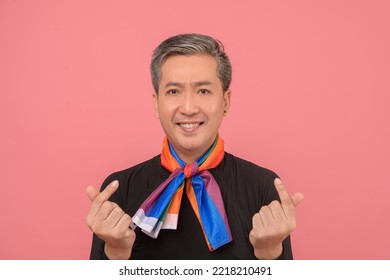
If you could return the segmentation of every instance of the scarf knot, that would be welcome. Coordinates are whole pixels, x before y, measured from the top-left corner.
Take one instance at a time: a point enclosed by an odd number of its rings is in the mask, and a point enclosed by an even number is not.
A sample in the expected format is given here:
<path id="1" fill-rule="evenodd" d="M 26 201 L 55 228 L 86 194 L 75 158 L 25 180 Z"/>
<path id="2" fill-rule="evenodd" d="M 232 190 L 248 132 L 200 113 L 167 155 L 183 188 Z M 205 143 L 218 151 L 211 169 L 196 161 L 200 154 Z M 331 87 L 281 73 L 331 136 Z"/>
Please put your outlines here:
<path id="1" fill-rule="evenodd" d="M 195 162 L 191 164 L 186 164 L 184 168 L 184 177 L 187 179 L 192 177 L 198 173 L 199 167 L 197 163 L 198 162 Z"/>
<path id="2" fill-rule="evenodd" d="M 160 186 L 156 188 L 142 204 L 138 210 L 132 218 L 132 228 L 140 227 L 142 231 L 153 238 L 157 238 L 161 229 L 177 229 L 178 219 L 181 201 L 184 189 L 193 210 L 203 231 L 208 249 L 212 251 L 228 243 L 232 240 L 230 229 L 220 189 L 212 174 L 207 170 L 217 167 L 222 161 L 224 157 L 224 144 L 218 135 L 213 144 L 197 161 L 191 164 L 187 164 L 181 160 L 171 144 L 166 137 L 163 142 L 163 149 L 161 155 L 161 163 L 171 174 Z"/>

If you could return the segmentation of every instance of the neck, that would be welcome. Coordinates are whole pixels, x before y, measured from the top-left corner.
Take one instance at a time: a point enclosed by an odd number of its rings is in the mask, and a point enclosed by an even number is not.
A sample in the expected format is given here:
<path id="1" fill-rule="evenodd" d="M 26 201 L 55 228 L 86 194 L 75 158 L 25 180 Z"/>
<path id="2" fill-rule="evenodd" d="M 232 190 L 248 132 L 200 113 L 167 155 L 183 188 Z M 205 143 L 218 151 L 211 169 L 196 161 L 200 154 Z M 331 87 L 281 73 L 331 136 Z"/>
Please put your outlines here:
<path id="1" fill-rule="evenodd" d="M 200 152 L 184 152 L 180 151 L 175 148 L 176 153 L 177 153 L 181 160 L 185 162 L 187 164 L 191 164 L 197 161 L 206 151 Z"/>
<path id="2" fill-rule="evenodd" d="M 172 146 L 175 152 L 180 159 L 187 164 L 191 164 L 195 162 L 199 159 L 217 143 L 217 138 L 214 138 L 214 141 L 208 145 L 206 149 L 194 149 L 196 150 L 188 149 L 183 149 L 180 147 L 175 147 L 175 145 L 171 142 L 169 142 Z"/>

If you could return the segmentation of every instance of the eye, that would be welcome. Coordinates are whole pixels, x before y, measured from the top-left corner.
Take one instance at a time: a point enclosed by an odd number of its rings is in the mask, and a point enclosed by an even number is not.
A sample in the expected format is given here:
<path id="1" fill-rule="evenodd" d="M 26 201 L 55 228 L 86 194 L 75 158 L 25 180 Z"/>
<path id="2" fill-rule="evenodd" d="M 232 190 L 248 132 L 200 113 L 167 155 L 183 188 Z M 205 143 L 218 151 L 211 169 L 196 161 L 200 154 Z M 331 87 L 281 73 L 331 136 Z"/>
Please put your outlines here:
<path id="1" fill-rule="evenodd" d="M 201 89 L 200 88 L 199 93 L 203 94 L 207 94 L 211 92 L 210 91 L 206 89 Z"/>
<path id="2" fill-rule="evenodd" d="M 178 90 L 174 89 L 171 89 L 167 91 L 168 94 L 175 95 L 179 93 Z"/>

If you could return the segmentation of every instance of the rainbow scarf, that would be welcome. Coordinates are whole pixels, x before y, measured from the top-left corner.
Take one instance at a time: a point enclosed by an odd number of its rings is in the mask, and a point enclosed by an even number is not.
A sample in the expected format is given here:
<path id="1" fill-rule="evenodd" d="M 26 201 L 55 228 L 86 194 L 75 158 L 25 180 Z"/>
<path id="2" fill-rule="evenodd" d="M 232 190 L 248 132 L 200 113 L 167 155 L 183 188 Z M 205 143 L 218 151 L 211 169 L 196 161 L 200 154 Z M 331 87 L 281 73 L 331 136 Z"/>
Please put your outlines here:
<path id="1" fill-rule="evenodd" d="M 158 237 L 160 229 L 177 229 L 178 218 L 183 191 L 185 185 L 186 194 L 202 228 L 209 250 L 212 251 L 231 241 L 232 239 L 230 230 L 220 190 L 218 185 L 211 173 L 207 170 L 218 166 L 224 157 L 224 144 L 222 139 L 218 135 L 210 149 L 195 162 L 189 165 L 181 160 L 165 136 L 163 143 L 163 147 L 161 157 L 161 164 L 172 173 L 143 203 L 132 218 L 133 223 L 132 228 L 140 227 L 142 231 L 154 238 Z"/>

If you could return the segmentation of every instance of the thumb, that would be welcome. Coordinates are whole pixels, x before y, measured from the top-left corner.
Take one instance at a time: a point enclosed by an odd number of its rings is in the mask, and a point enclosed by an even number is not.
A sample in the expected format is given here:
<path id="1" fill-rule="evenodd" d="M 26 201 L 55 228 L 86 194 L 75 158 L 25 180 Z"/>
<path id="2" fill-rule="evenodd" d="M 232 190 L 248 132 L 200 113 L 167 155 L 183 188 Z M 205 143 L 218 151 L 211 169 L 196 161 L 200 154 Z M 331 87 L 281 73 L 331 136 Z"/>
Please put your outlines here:
<path id="1" fill-rule="evenodd" d="M 291 194 L 291 199 L 294 205 L 295 206 L 299 205 L 304 199 L 304 195 L 302 193 L 298 192 L 299 193 L 296 193 L 292 195 Z"/>
<path id="2" fill-rule="evenodd" d="M 88 186 L 86 189 L 86 193 L 90 200 L 93 201 L 100 193 L 96 188 L 92 186 Z"/>

